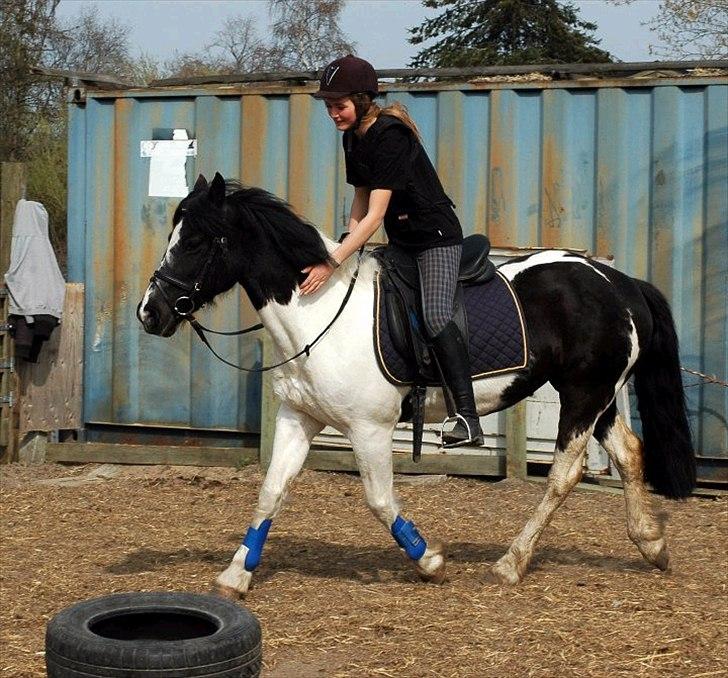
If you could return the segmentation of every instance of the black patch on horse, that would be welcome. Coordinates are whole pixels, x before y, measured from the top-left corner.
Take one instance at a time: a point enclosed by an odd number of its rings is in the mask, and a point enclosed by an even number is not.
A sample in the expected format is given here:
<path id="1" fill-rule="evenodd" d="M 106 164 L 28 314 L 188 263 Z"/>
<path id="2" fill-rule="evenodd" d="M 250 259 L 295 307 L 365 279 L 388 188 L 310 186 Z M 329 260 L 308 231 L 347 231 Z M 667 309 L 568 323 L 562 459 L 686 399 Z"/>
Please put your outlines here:
<path id="1" fill-rule="evenodd" d="M 174 216 L 175 225 L 182 218 L 201 231 L 205 238 L 225 236 L 229 244 L 227 258 L 235 261 L 222 260 L 211 272 L 209 285 L 212 296 L 228 289 L 237 281 L 243 286 L 257 311 L 272 300 L 284 305 L 290 302 L 294 290 L 307 276 L 300 271 L 306 267 L 327 261 L 329 255 L 324 243 L 315 227 L 296 215 L 287 202 L 260 188 L 246 187 L 235 181 L 224 181 L 224 195 L 216 197 L 213 192 L 215 180 L 208 186 L 196 186 L 192 193 L 180 202 Z"/>

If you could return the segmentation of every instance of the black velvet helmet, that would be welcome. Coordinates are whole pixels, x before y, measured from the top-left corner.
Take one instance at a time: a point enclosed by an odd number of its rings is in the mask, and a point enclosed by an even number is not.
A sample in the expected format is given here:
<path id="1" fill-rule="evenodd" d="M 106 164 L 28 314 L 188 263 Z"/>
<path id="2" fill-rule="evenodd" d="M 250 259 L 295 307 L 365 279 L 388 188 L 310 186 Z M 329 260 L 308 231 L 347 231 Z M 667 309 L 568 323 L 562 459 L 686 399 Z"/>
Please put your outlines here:
<path id="1" fill-rule="evenodd" d="M 365 60 L 349 54 L 330 63 L 323 70 L 319 90 L 313 96 L 319 99 L 334 99 L 348 96 L 352 94 L 365 92 L 374 97 L 378 94 L 378 82 L 376 72 L 371 64 Z"/>

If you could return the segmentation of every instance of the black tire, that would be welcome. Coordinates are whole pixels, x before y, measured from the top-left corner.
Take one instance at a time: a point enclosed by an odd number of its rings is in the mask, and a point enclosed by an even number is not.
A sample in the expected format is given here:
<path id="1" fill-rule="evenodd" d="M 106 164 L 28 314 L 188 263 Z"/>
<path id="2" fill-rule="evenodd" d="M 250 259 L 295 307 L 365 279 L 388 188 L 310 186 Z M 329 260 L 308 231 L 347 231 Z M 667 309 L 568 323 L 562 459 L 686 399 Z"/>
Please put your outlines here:
<path id="1" fill-rule="evenodd" d="M 262 658 L 260 625 L 255 616 L 232 601 L 212 596 L 186 593 L 123 593 L 81 602 L 64 609 L 49 622 L 46 631 L 46 667 L 49 678 L 127 678 L 132 676 L 150 678 L 253 678 L 259 676 Z"/>

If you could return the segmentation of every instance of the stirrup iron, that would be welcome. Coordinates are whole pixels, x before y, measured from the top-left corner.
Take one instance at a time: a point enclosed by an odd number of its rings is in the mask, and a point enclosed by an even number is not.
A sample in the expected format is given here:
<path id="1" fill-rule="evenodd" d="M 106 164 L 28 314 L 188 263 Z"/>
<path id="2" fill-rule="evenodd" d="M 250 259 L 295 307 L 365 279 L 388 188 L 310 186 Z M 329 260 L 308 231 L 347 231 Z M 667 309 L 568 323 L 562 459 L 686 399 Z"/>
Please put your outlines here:
<path id="1" fill-rule="evenodd" d="M 443 448 L 446 449 L 444 441 L 445 432 L 444 431 L 444 426 L 450 422 L 461 420 L 465 426 L 468 434 L 468 438 L 455 444 L 455 446 L 463 446 L 474 442 L 471 429 L 467 421 L 464 416 L 456 412 L 454 415 L 446 417 L 441 424 L 440 433 L 440 440 L 441 438 Z M 453 442 L 448 444 L 453 446 Z"/>

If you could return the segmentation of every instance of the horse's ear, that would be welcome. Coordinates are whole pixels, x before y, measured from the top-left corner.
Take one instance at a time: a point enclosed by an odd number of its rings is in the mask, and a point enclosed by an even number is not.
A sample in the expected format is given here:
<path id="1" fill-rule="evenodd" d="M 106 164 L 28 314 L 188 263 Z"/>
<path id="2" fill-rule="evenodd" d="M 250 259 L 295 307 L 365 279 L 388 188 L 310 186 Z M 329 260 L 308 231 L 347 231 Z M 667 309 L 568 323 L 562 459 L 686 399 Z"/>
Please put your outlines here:
<path id="1" fill-rule="evenodd" d="M 215 205 L 219 207 L 223 204 L 225 197 L 225 180 L 219 172 L 216 172 L 214 178 L 210 184 L 208 194 L 208 199 Z"/>
<path id="2" fill-rule="evenodd" d="M 206 179 L 202 173 L 198 177 L 196 182 L 193 188 L 193 192 L 207 188 L 208 184 Z"/>

